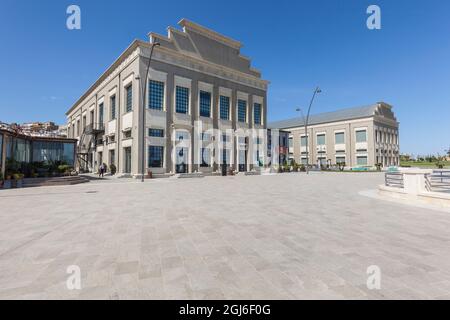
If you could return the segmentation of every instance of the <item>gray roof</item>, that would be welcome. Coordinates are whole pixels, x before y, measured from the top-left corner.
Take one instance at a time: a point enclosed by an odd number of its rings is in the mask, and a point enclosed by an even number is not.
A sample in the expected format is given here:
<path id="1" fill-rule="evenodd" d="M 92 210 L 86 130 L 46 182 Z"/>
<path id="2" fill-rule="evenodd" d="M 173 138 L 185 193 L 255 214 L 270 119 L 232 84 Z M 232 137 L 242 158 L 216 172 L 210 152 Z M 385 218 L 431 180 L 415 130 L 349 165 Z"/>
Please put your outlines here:
<path id="1" fill-rule="evenodd" d="M 309 121 L 308 125 L 314 125 L 328 123 L 332 122 L 341 121 L 364 118 L 370 117 L 375 115 L 375 112 L 379 104 L 375 104 L 367 106 L 352 108 L 342 109 L 337 111 L 310 115 Z M 268 128 L 284 129 L 298 127 L 305 125 L 303 118 L 299 117 L 300 118 L 295 118 L 273 122 L 268 124 Z"/>

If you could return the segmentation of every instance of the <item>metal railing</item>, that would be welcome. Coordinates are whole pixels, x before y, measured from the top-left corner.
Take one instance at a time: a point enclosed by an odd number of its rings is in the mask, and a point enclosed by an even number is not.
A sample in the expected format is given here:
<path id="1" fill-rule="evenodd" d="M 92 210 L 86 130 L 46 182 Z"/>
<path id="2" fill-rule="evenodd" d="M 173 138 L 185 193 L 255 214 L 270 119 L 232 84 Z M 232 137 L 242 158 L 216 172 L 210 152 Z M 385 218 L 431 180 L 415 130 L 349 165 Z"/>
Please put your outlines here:
<path id="1" fill-rule="evenodd" d="M 426 187 L 428 191 L 437 192 L 443 192 L 450 193 L 450 171 L 448 170 L 434 170 L 433 173 L 425 175 L 426 181 Z"/>
<path id="2" fill-rule="evenodd" d="M 403 188 L 404 188 L 404 181 L 403 174 L 400 172 L 386 172 L 385 175 L 385 185 L 390 187 Z"/>

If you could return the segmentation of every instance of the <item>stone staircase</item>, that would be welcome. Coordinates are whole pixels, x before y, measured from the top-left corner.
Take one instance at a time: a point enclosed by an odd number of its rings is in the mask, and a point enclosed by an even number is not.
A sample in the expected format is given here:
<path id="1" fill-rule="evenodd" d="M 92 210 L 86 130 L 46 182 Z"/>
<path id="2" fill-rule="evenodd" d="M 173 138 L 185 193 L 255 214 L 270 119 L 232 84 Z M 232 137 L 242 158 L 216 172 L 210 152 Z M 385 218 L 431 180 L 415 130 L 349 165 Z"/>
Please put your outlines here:
<path id="1" fill-rule="evenodd" d="M 62 177 L 40 178 L 28 178 L 23 180 L 23 187 L 26 188 L 33 187 L 52 186 L 73 185 L 90 182 L 88 181 L 90 180 L 85 177 L 79 176 L 70 176 L 66 177 Z"/>

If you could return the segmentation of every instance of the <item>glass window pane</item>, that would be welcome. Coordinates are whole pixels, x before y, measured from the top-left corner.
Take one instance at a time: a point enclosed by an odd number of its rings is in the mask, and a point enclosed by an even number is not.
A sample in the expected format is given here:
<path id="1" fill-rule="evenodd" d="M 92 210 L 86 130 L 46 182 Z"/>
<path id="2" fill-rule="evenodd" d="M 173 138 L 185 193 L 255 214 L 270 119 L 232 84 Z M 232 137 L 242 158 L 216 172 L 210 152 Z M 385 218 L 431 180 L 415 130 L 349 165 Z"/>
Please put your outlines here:
<path id="1" fill-rule="evenodd" d="M 301 139 L 301 146 L 306 147 L 307 143 L 307 138 L 306 136 L 302 136 Z"/>
<path id="2" fill-rule="evenodd" d="M 164 130 L 162 129 L 156 129 L 150 128 L 149 131 L 149 136 L 152 137 L 164 137 Z"/>
<path id="3" fill-rule="evenodd" d="M 210 117 L 211 115 L 211 93 L 209 92 L 204 91 L 200 91 L 200 116 L 205 117 Z"/>
<path id="4" fill-rule="evenodd" d="M 317 135 L 317 145 L 325 145 L 325 135 L 323 134 L 319 135 Z"/>
<path id="5" fill-rule="evenodd" d="M 162 146 L 149 146 L 148 161 L 148 167 L 153 168 L 162 168 L 163 166 L 163 159 L 164 147 Z"/>
<path id="6" fill-rule="evenodd" d="M 335 136 L 335 144 L 344 144 L 345 142 L 345 133 L 343 132 L 339 133 L 336 133 Z"/>
<path id="7" fill-rule="evenodd" d="M 110 100 L 111 116 L 111 120 L 117 119 L 116 118 L 116 97 L 114 96 L 112 96 Z"/>
<path id="8" fill-rule="evenodd" d="M 129 85 L 126 89 L 126 112 L 128 112 L 132 111 L 132 85 Z"/>
<path id="9" fill-rule="evenodd" d="M 189 109 L 189 88 L 188 88 L 177 86 L 176 89 L 176 112 L 179 113 L 187 114 Z"/>
<path id="10" fill-rule="evenodd" d="M 230 98 L 226 96 L 220 96 L 220 119 L 225 120 L 229 120 L 230 101 Z"/>
<path id="11" fill-rule="evenodd" d="M 164 96 L 164 83 L 159 81 L 150 80 L 149 83 L 149 103 L 148 107 L 151 109 L 159 110 L 163 110 Z"/>
<path id="12" fill-rule="evenodd" d="M 368 161 L 367 163 L 367 156 L 358 156 L 357 159 L 357 165 L 359 165 L 363 166 L 367 165 Z"/>
<path id="13" fill-rule="evenodd" d="M 260 125 L 261 123 L 261 114 L 262 108 L 261 104 L 257 103 L 255 103 L 254 106 L 254 123 Z"/>
<path id="14" fill-rule="evenodd" d="M 240 100 L 239 98 L 238 103 L 238 121 L 241 122 L 246 122 L 247 120 L 247 102 L 244 100 Z"/>
<path id="15" fill-rule="evenodd" d="M 356 142 L 367 142 L 367 134 L 366 130 L 359 130 L 361 131 L 356 131 Z"/>

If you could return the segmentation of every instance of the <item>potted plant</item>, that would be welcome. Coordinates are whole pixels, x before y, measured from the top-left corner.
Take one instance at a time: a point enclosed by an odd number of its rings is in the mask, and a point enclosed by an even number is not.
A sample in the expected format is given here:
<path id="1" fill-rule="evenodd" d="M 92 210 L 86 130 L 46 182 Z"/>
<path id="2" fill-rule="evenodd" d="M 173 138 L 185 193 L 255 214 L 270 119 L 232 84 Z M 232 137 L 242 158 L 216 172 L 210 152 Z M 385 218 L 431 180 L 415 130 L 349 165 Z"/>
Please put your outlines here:
<path id="1" fill-rule="evenodd" d="M 114 176 L 116 174 L 117 170 L 116 166 L 113 164 L 111 164 L 110 167 L 110 171 L 112 176 Z"/>
<path id="2" fill-rule="evenodd" d="M 15 187 L 18 188 L 23 188 L 23 181 L 24 175 L 20 173 L 17 173 L 13 175 L 15 183 Z"/>
<path id="3" fill-rule="evenodd" d="M 382 165 L 381 163 L 378 163 L 374 166 L 376 166 L 377 171 L 381 171 Z"/>
<path id="4" fill-rule="evenodd" d="M 344 171 L 346 163 L 344 162 L 340 162 L 336 164 L 338 165 L 338 167 L 341 172 Z"/>

